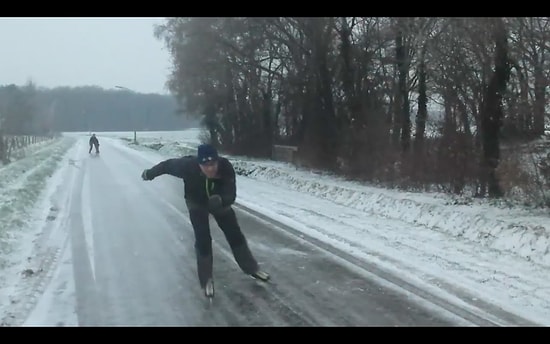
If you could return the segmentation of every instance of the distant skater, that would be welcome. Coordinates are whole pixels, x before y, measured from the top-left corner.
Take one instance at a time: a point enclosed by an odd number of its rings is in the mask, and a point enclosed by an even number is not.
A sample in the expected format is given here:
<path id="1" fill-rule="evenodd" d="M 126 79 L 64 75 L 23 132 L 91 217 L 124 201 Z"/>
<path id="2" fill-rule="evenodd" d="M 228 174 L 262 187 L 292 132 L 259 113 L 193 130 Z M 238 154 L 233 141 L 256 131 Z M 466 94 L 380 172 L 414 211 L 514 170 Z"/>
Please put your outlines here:
<path id="1" fill-rule="evenodd" d="M 90 138 L 89 143 L 89 154 L 91 154 L 93 146 L 95 149 L 96 154 L 99 154 L 99 141 L 94 133 Z"/>

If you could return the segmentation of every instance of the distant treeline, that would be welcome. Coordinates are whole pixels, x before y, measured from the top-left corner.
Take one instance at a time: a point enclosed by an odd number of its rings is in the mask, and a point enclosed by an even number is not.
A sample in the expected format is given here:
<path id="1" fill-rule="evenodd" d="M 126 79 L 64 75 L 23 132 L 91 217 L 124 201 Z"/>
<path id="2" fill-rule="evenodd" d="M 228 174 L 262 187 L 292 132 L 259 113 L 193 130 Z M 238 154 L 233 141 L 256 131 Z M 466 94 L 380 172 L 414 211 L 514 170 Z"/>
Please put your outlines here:
<path id="1" fill-rule="evenodd" d="M 21 135 L 41 135 L 56 132 L 79 131 L 115 131 L 138 130 L 178 130 L 196 126 L 198 121 L 182 114 L 174 98 L 168 95 L 134 93 L 128 90 L 107 90 L 97 87 L 63 87 L 51 89 L 38 88 L 35 84 L 30 83 L 24 86 L 18 86 L 12 85 L 0 86 L 0 134 Z"/>

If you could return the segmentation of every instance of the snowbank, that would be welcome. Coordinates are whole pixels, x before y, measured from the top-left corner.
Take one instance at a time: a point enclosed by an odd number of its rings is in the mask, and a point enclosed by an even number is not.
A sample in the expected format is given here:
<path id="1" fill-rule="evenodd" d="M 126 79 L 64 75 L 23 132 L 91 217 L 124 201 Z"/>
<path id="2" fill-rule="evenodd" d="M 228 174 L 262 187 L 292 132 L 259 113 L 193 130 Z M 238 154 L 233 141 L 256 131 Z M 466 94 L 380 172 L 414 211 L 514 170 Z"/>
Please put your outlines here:
<path id="1" fill-rule="evenodd" d="M 48 178 L 56 171 L 67 149 L 73 145 L 74 141 L 68 138 L 57 138 L 46 143 L 33 145 L 26 149 L 25 156 L 0 168 L 0 216 L 1 220 L 0 225 L 0 269 L 14 262 L 9 261 L 9 253 L 18 248 L 17 244 L 22 231 L 30 219 L 37 201 L 48 182 Z"/>
<path id="2" fill-rule="evenodd" d="M 437 231 L 445 232 L 457 237 L 461 237 L 498 250 L 508 251 L 541 264 L 550 266 L 549 244 L 550 230 L 550 217 L 530 214 L 527 210 L 506 210 L 488 206 L 472 205 L 459 205 L 449 204 L 445 199 L 422 194 L 409 193 L 364 186 L 358 184 L 299 170 L 292 170 L 285 164 L 268 163 L 234 160 L 236 172 L 240 175 L 268 182 L 328 200 L 335 203 L 366 212 L 373 215 L 399 220 L 415 226 L 421 225 Z"/>

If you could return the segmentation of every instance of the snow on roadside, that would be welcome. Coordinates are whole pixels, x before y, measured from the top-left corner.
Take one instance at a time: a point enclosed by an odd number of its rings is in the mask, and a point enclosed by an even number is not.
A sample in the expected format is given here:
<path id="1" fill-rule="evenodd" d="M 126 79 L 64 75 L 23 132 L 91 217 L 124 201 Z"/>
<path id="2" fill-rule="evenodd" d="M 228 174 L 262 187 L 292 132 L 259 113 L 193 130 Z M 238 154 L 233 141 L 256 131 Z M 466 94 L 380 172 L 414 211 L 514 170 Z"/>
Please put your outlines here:
<path id="1" fill-rule="evenodd" d="M 47 221 L 45 211 L 50 211 L 49 207 L 43 210 L 40 205 L 44 196 L 44 192 L 50 185 L 50 179 L 57 171 L 68 150 L 75 143 L 74 138 L 66 137 L 60 137 L 33 148 L 32 153 L 28 151 L 26 156 L 7 165 L 0 167 L 0 216 L 2 220 L 0 224 L 0 306 L 0 326 L 9 324 L 15 320 L 15 316 L 8 313 L 9 308 L 21 301 L 27 302 L 18 298 L 20 294 L 21 280 L 29 279 L 29 284 L 34 284 L 34 279 L 42 273 L 38 261 L 34 262 L 32 254 L 39 236 L 43 228 L 37 221 L 43 224 Z"/>

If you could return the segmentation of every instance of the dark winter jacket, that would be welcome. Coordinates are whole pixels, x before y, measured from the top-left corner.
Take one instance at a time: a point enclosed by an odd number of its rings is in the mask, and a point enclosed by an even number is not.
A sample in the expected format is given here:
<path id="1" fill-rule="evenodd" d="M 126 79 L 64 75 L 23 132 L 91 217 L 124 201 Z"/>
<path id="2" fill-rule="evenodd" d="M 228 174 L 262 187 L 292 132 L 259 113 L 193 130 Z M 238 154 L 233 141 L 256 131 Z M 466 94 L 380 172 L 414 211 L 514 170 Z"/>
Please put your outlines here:
<path id="1" fill-rule="evenodd" d="M 89 143 L 90 147 L 92 144 L 96 146 L 100 145 L 99 144 L 99 142 L 96 136 L 91 136 L 93 137 L 90 137 Z"/>
<path id="2" fill-rule="evenodd" d="M 208 200 L 209 196 L 216 194 L 220 195 L 222 199 L 222 206 L 225 207 L 232 205 L 235 201 L 236 197 L 236 187 L 235 172 L 231 163 L 225 158 L 219 156 L 218 163 L 218 174 L 216 178 L 209 179 L 202 173 L 196 156 L 185 156 L 185 157 L 169 159 L 161 162 L 146 171 L 147 179 L 151 180 L 163 174 L 168 174 L 183 179 L 184 185 L 184 197 L 188 203 L 198 206 L 208 206 Z"/>

